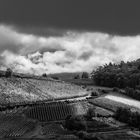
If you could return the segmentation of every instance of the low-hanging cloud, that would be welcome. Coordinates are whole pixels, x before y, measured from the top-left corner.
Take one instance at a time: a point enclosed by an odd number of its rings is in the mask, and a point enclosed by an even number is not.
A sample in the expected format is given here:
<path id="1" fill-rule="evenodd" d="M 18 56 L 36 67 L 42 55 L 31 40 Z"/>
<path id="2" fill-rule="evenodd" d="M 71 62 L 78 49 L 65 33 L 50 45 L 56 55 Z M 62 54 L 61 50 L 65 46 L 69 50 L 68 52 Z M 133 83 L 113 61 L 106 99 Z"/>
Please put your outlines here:
<path id="1" fill-rule="evenodd" d="M 48 73 L 69 72 L 86 71 L 91 72 L 95 68 L 100 65 L 111 62 L 119 62 L 122 60 L 126 61 L 130 61 L 136 59 L 140 57 L 140 35 L 134 36 L 121 36 L 111 35 L 106 33 L 96 32 L 80 32 L 72 31 L 67 32 L 62 36 L 37 36 L 33 34 L 24 33 L 18 32 L 13 26 L 0 25 L 0 58 L 1 68 L 6 67 L 11 67 L 14 71 L 19 72 L 32 73 L 37 74 Z"/>

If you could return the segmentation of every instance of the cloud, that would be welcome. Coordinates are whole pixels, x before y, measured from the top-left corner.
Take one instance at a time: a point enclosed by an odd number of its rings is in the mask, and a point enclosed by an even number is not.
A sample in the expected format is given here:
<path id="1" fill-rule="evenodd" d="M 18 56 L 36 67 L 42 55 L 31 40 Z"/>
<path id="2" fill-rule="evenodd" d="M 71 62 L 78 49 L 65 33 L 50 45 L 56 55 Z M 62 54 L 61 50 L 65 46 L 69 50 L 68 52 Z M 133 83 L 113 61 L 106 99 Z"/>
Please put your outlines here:
<path id="1" fill-rule="evenodd" d="M 136 59 L 140 57 L 140 35 L 134 36 L 127 36 L 111 35 L 107 33 L 93 32 L 87 32 L 65 31 L 64 35 L 58 36 L 37 36 L 33 34 L 19 32 L 12 26 L 0 25 L 0 62 L 3 67 L 11 67 L 15 71 L 20 72 L 40 74 L 45 73 L 43 72 L 50 73 L 67 72 L 86 71 L 91 72 L 95 68 L 100 65 L 111 62 L 119 62 L 122 60 L 126 61 L 130 61 Z"/>
<path id="2" fill-rule="evenodd" d="M 92 56 L 93 52 L 91 51 L 86 51 L 82 53 L 79 57 L 79 59 L 82 59 L 86 61 Z"/>

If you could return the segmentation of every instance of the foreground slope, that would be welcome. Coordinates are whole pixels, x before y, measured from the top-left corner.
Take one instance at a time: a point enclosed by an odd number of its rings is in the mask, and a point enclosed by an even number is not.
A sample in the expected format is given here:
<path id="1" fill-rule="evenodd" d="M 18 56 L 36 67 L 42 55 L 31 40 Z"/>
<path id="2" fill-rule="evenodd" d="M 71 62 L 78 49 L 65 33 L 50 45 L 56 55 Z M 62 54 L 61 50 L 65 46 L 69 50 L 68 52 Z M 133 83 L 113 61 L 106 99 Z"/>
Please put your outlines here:
<path id="1" fill-rule="evenodd" d="M 0 77 L 0 103 L 3 104 L 20 102 L 33 101 L 38 101 L 54 99 L 63 98 L 67 98 L 84 95 L 86 94 L 86 90 L 79 86 L 63 82 L 49 79 L 43 79 L 29 78 L 11 77 L 8 78 L 4 77 Z"/>

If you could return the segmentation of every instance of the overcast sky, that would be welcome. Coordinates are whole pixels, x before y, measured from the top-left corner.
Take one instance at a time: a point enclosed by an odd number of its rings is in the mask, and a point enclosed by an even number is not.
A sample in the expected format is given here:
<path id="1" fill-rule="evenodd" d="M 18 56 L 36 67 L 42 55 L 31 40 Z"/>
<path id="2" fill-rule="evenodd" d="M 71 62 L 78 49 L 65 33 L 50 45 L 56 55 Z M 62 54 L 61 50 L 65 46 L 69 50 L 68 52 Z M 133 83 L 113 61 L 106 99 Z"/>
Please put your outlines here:
<path id="1" fill-rule="evenodd" d="M 24 26 L 45 27 L 53 27 L 65 29 L 87 30 L 92 31 L 102 31 L 114 33 L 129 34 L 136 34 L 140 32 L 140 17 L 139 12 L 140 14 L 139 0 L 9 0 L 0 0 L 0 21 L 6 23 L 12 23 L 18 25 Z"/>
<path id="2" fill-rule="evenodd" d="M 130 61 L 140 57 L 140 13 L 139 0 L 0 0 L 0 58 L 1 68 L 8 67 L 12 67 L 15 71 L 28 72 L 38 74 L 44 73 L 67 72 L 86 71 L 90 72 L 98 66 L 108 62 Z"/>

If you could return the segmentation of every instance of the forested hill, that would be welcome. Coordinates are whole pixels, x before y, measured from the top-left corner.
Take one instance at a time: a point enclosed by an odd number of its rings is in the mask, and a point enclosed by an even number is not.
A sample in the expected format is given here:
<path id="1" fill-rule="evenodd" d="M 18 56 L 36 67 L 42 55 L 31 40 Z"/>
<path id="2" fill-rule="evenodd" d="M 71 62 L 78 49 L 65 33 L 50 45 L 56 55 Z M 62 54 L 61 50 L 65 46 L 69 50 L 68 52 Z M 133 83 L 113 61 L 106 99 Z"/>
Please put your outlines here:
<path id="1" fill-rule="evenodd" d="M 126 87 L 135 88 L 133 89 L 138 88 L 139 90 L 140 86 L 140 59 L 138 59 L 138 60 L 130 62 L 126 62 L 126 63 L 122 61 L 120 64 L 111 64 L 113 63 L 106 64 L 103 66 L 98 67 L 98 69 L 97 70 L 92 72 L 92 77 L 97 85 L 111 87 L 115 87 L 124 88 Z"/>

